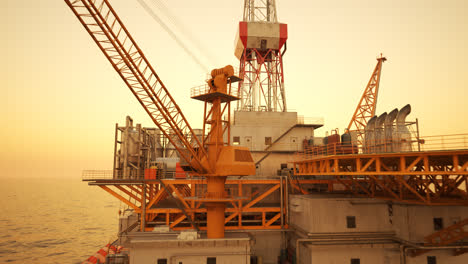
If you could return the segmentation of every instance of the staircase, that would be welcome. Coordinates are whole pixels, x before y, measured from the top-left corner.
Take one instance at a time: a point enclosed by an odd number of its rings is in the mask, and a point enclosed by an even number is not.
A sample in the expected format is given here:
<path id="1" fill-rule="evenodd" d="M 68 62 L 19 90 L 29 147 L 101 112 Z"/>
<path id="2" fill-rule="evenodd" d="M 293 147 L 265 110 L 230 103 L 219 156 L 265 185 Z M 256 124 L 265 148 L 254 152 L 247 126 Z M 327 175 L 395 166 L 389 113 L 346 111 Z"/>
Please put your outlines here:
<path id="1" fill-rule="evenodd" d="M 435 246 L 433 247 L 442 246 L 446 246 L 456 242 L 461 241 L 466 238 L 468 238 L 468 218 L 460 221 L 452 225 L 438 231 L 424 238 L 424 246 Z M 415 250 L 409 254 L 413 257 L 418 256 L 430 251 L 430 249 L 425 249 L 423 250 Z M 468 249 L 456 249 L 453 253 L 454 257 L 465 253 L 468 253 Z"/>
<path id="2" fill-rule="evenodd" d="M 257 165 L 259 164 L 273 152 L 269 151 L 275 144 L 276 143 L 293 129 L 297 125 L 294 125 L 291 127 L 282 134 L 277 138 L 267 147 L 266 147 L 264 151 L 268 152 L 254 164 Z"/>

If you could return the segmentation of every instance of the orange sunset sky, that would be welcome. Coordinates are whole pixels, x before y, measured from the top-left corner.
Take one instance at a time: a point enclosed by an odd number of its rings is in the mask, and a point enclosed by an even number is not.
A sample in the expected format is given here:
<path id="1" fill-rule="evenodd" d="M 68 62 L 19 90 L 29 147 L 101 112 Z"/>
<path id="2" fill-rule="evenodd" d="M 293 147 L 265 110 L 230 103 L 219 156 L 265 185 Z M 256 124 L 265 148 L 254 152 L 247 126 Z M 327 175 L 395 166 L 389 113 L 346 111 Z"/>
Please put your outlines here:
<path id="1" fill-rule="evenodd" d="M 468 133 L 468 91 L 468 0 L 335 0 L 331 1 L 301 0 L 291 1 L 277 0 L 278 20 L 288 24 L 289 36 L 284 62 L 286 95 L 289 109 L 307 117 L 323 117 L 326 125 L 315 133 L 321 137 L 329 129 L 346 127 L 375 66 L 377 56 L 382 52 L 388 59 L 383 68 L 377 110 L 379 114 L 410 103 L 413 110 L 408 119 L 419 118 L 421 135 Z M 82 169 L 111 169 L 112 162 L 115 122 L 124 123 L 126 115 L 131 115 L 135 121 L 147 126 L 153 126 L 149 118 L 63 0 L 2 0 L 0 16 L 2 61 L 0 65 L 1 91 L 0 177 L 79 177 Z M 202 127 L 202 103 L 189 99 L 190 88 L 203 83 L 207 72 L 198 66 L 145 11 L 136 0 L 110 0 L 111 3 L 178 103 L 194 128 Z M 238 67 L 238 62 L 233 53 L 237 24 L 242 18 L 243 0 L 172 0 L 164 1 L 166 5 L 200 43 L 205 52 L 195 51 L 209 69 L 231 64 Z M 188 46 L 195 49 L 195 45 L 188 42 Z M 164 18 L 162 11 L 154 9 Z"/>

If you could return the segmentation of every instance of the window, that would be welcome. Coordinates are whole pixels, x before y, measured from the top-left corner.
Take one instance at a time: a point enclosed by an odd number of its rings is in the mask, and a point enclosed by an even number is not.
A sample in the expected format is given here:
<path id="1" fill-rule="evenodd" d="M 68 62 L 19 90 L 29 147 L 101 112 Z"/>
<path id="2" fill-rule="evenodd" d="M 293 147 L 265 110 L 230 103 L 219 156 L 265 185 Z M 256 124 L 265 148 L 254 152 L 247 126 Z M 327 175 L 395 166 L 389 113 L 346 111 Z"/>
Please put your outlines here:
<path id="1" fill-rule="evenodd" d="M 207 264 L 216 264 L 216 257 L 208 257 L 207 260 Z"/>
<path id="2" fill-rule="evenodd" d="M 356 220 L 355 216 L 347 216 L 346 219 L 347 224 L 347 228 L 356 228 Z M 353 264 L 353 262 L 351 263 Z M 357 263 L 359 263 L 358 261 Z"/>
<path id="3" fill-rule="evenodd" d="M 436 231 L 443 229 L 443 219 L 441 218 L 433 218 L 434 228 L 435 232 Z"/>
<path id="4" fill-rule="evenodd" d="M 265 39 L 261 39 L 261 43 L 260 48 L 262 50 L 266 50 L 267 48 L 267 40 Z"/>
<path id="5" fill-rule="evenodd" d="M 167 264 L 167 259 L 158 259 L 157 262 L 157 264 Z"/>
<path id="6" fill-rule="evenodd" d="M 238 136 L 234 136 L 233 139 L 233 145 L 239 145 L 240 143 L 240 137 Z"/>
<path id="7" fill-rule="evenodd" d="M 287 167 L 287 163 L 282 163 L 281 165 L 281 169 L 286 169 Z"/>
<path id="8" fill-rule="evenodd" d="M 351 259 L 351 264 L 360 264 L 360 259 L 358 258 L 355 258 Z"/>
<path id="9" fill-rule="evenodd" d="M 438 263 L 436 261 L 436 257 L 434 256 L 427 256 L 427 264 L 434 264 Z"/>
<path id="10" fill-rule="evenodd" d="M 250 263 L 253 264 L 257 264 L 258 262 L 258 257 L 256 256 L 251 256 L 250 259 Z"/>
<path id="11" fill-rule="evenodd" d="M 265 137 L 265 145 L 271 145 L 272 143 L 272 138 L 270 137 Z"/>

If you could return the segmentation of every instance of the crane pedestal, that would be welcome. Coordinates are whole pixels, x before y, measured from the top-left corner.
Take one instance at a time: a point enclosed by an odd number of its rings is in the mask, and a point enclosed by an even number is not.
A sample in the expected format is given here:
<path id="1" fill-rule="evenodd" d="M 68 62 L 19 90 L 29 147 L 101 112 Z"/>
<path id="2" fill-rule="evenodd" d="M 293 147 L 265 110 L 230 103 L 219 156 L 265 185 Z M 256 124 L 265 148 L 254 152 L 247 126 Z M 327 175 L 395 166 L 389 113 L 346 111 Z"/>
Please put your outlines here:
<path id="1" fill-rule="evenodd" d="M 207 168 L 207 173 L 199 175 L 207 178 L 207 191 L 204 196 L 199 201 L 204 201 L 207 209 L 207 234 L 208 238 L 224 238 L 225 206 L 226 201 L 233 201 L 233 198 L 228 198 L 225 189 L 225 183 L 227 176 L 236 175 L 238 176 L 255 175 L 255 166 L 249 150 L 247 148 L 235 146 L 230 146 L 230 101 L 240 100 L 231 90 L 231 83 L 239 80 L 239 78 L 234 76 L 234 68 L 230 65 L 220 69 L 216 69 L 211 72 L 211 79 L 207 81 L 207 85 L 192 92 L 192 98 L 206 102 L 205 104 L 202 145 L 207 151 L 207 158 L 202 161 L 203 167 Z M 224 137 L 227 132 L 227 140 L 225 143 Z"/>

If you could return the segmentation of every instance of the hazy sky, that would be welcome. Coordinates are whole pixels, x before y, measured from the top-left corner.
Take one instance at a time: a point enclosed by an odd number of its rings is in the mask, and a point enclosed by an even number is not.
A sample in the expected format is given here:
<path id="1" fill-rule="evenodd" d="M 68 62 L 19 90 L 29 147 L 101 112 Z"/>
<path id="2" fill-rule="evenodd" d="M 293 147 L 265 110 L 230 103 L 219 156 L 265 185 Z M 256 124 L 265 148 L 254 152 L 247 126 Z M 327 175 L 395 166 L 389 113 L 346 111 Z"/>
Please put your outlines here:
<path id="1" fill-rule="evenodd" d="M 468 81 L 468 0 L 367 0 L 293 1 L 277 0 L 279 21 L 289 26 L 288 49 L 284 59 L 286 95 L 289 108 L 307 117 L 323 117 L 326 125 L 316 133 L 322 136 L 326 130 L 346 127 L 376 63 L 376 57 L 382 52 L 388 59 L 383 68 L 377 111 L 379 113 L 410 103 L 413 110 L 408 119 L 419 118 L 421 135 L 468 133 L 467 85 Z M 123 123 L 126 115 L 131 115 L 135 121 L 147 126 L 153 126 L 141 107 L 66 4 L 60 0 L 1 0 L 0 20 L 2 60 L 0 71 L 2 93 L 0 107 L 2 124 L 0 152 L 0 176 L 27 177 L 77 177 L 82 169 L 111 169 L 115 122 Z M 190 87 L 202 84 L 206 74 L 140 6 L 136 0 L 111 0 L 112 4 L 194 127 L 201 127 L 202 103 L 189 99 Z M 233 53 L 237 24 L 242 16 L 243 0 L 206 1 L 172 0 L 165 4 L 213 56 L 211 68 L 232 64 L 237 67 L 238 63 Z"/>

